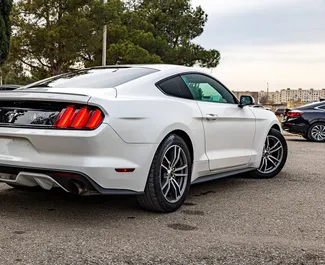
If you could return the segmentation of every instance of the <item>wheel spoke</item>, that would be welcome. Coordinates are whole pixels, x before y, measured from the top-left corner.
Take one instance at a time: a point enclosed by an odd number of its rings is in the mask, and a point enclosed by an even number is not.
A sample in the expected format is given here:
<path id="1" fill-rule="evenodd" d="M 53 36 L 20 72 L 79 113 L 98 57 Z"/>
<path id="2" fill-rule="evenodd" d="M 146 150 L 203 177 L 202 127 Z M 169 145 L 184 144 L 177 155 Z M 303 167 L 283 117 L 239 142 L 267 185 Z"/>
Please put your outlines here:
<path id="1" fill-rule="evenodd" d="M 274 150 L 270 151 L 270 154 L 272 154 L 280 150 L 281 148 L 282 150 L 282 146 L 280 146 Z"/>
<path id="2" fill-rule="evenodd" d="M 181 195 L 181 192 L 180 187 L 176 180 L 175 179 L 171 179 L 171 183 L 175 191 L 176 198 L 179 196 L 177 195 Z"/>
<path id="3" fill-rule="evenodd" d="M 162 187 L 162 191 L 163 190 L 168 186 L 166 185 L 170 184 L 170 182 L 168 178 L 165 183 Z"/>
<path id="4" fill-rule="evenodd" d="M 280 144 L 280 149 L 282 146 L 280 141 L 277 141 L 276 144 L 275 144 L 271 147 L 269 151 L 271 152 L 275 149 L 276 149 L 279 144 Z M 278 150 L 278 149 L 277 148 L 277 150 Z"/>
<path id="5" fill-rule="evenodd" d="M 168 173 L 168 168 L 163 164 L 161 164 L 162 169 L 163 167 Z"/>
<path id="6" fill-rule="evenodd" d="M 264 171 L 267 171 L 268 165 L 268 161 L 266 157 L 264 157 Z"/>
<path id="7" fill-rule="evenodd" d="M 169 192 L 171 187 L 170 182 L 170 180 L 167 180 L 167 190 L 165 192 L 163 191 L 164 196 L 167 197 L 167 196 Z M 162 190 L 164 190 L 163 188 Z"/>
<path id="8" fill-rule="evenodd" d="M 171 163 L 165 154 L 164 158 L 167 162 L 170 167 Z"/>
<path id="9" fill-rule="evenodd" d="M 180 158 L 181 150 L 180 148 L 177 148 L 177 146 L 175 146 L 174 153 L 174 159 L 171 165 L 171 167 L 175 167 L 178 162 Z M 178 150 L 178 153 L 177 151 Z"/>
<path id="10" fill-rule="evenodd" d="M 270 146 L 269 137 L 267 137 L 266 142 L 266 148 L 267 150 Z"/>
<path id="11" fill-rule="evenodd" d="M 262 159 L 262 163 L 260 167 L 260 169 L 261 171 L 266 171 L 267 167 L 267 160 L 264 156 Z M 263 169 L 264 166 L 264 170 Z"/>
<path id="12" fill-rule="evenodd" d="M 174 174 L 175 177 L 186 177 L 188 175 L 186 174 Z"/>
<path id="13" fill-rule="evenodd" d="M 262 157 L 262 159 L 261 164 L 259 169 L 262 170 L 263 167 L 265 162 L 265 157 Z"/>
<path id="14" fill-rule="evenodd" d="M 271 162 L 274 166 L 275 167 L 278 165 L 270 158 L 272 157 L 268 157 L 267 160 Z"/>
<path id="15" fill-rule="evenodd" d="M 185 166 L 182 166 L 178 168 L 177 168 L 173 171 L 176 172 L 183 170 L 187 168 L 187 165 L 183 165 Z"/>
<path id="16" fill-rule="evenodd" d="M 279 159 L 278 159 L 275 157 L 271 155 L 269 157 L 273 160 L 275 160 L 278 164 L 280 162 Z"/>

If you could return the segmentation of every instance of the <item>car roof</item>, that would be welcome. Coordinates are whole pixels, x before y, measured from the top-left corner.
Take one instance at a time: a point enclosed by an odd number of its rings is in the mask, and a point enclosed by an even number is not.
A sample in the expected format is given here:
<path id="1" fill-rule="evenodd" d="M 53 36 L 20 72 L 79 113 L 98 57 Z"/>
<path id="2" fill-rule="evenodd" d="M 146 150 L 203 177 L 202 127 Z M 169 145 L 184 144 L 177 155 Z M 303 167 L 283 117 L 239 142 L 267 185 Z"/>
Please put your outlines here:
<path id="1" fill-rule="evenodd" d="M 315 109 L 313 108 L 321 106 L 325 105 L 325 102 L 323 101 L 321 102 L 316 102 L 301 106 L 295 109 Z"/>
<path id="2" fill-rule="evenodd" d="M 125 64 L 123 65 L 117 65 L 97 66 L 89 68 L 91 69 L 98 69 L 103 68 L 101 69 L 108 68 L 147 68 L 154 69 L 160 71 L 169 71 L 173 70 L 180 71 L 193 71 L 194 69 L 199 71 L 201 69 L 198 69 L 191 67 L 179 65 L 169 64 Z"/>

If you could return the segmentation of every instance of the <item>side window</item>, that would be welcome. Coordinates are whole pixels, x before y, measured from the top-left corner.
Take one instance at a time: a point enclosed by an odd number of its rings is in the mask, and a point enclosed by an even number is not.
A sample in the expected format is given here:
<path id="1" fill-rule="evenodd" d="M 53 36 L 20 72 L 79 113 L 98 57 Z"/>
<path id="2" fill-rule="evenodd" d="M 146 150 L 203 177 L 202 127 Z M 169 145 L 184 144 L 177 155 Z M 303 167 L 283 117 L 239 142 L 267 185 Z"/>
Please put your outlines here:
<path id="1" fill-rule="evenodd" d="M 158 82 L 158 86 L 165 94 L 176 97 L 188 99 L 193 99 L 193 97 L 187 86 L 184 82 L 180 76 L 177 76 L 166 80 L 159 83 Z"/>
<path id="2" fill-rule="evenodd" d="M 319 106 L 320 109 L 325 110 L 325 105 L 321 105 L 323 106 Z"/>
<path id="3" fill-rule="evenodd" d="M 191 92 L 195 100 L 223 103 L 229 103 L 233 104 L 237 103 L 234 97 L 228 90 L 228 89 L 223 86 L 218 82 L 212 78 L 201 74 L 187 74 L 182 76 L 183 80 L 187 85 Z"/>

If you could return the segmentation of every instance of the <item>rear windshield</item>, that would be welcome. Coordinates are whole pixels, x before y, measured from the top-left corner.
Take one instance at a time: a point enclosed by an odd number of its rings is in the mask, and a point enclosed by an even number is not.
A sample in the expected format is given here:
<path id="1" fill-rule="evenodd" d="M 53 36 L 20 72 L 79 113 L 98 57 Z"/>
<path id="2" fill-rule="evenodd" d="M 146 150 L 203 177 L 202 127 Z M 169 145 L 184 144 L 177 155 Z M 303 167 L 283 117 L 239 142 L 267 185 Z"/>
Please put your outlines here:
<path id="1" fill-rule="evenodd" d="M 324 105 L 324 102 L 313 102 L 315 103 L 311 103 L 306 105 L 301 106 L 295 109 L 314 109 L 316 107 L 320 107 Z"/>
<path id="2" fill-rule="evenodd" d="M 158 71 L 159 70 L 148 68 L 131 68 L 127 67 L 123 68 L 118 67 L 116 68 L 99 68 L 85 69 L 76 71 L 53 77 L 49 79 L 35 83 L 29 86 L 23 88 L 38 88 L 42 87 L 59 88 L 109 88 L 113 87 L 129 82 L 133 80 Z"/>

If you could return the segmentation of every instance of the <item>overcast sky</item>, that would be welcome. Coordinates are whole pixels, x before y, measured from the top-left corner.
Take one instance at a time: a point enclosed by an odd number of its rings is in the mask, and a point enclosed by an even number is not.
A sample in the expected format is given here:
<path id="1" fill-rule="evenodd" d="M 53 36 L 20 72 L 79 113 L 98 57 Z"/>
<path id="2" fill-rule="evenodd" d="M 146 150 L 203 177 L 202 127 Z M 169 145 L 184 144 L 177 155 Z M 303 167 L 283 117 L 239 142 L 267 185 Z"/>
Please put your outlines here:
<path id="1" fill-rule="evenodd" d="M 220 51 L 221 55 L 220 65 L 211 73 L 232 90 L 265 90 L 268 82 L 271 91 L 287 88 L 302 88 L 307 89 L 311 88 L 318 89 L 325 88 L 325 0 L 191 0 L 195 6 L 201 5 L 209 17 L 204 33 L 194 41 L 209 49 L 216 49 Z"/>

